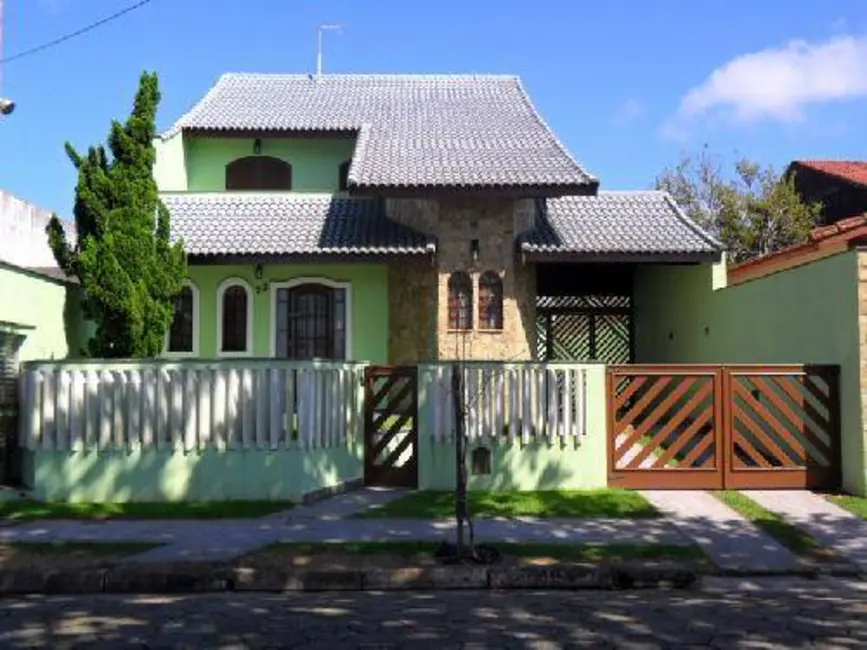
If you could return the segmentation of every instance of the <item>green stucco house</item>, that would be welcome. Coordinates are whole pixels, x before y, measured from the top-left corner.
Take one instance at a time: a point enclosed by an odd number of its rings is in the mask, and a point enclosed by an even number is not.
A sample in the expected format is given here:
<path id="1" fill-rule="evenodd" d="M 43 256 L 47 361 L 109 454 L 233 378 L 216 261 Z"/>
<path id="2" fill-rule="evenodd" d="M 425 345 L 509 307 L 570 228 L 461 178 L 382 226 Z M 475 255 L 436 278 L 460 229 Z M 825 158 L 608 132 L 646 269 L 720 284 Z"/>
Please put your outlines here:
<path id="1" fill-rule="evenodd" d="M 599 181 L 567 151 L 535 108 L 520 81 L 512 76 L 342 75 L 226 74 L 158 139 L 155 175 L 176 236 L 184 239 L 190 262 L 189 284 L 177 301 L 177 318 L 166 339 L 166 357 L 275 357 L 285 359 L 331 359 L 400 364 L 459 358 L 496 360 L 563 359 L 626 362 L 642 356 L 635 343 L 642 310 L 641 277 L 649 265 L 710 265 L 722 257 L 719 244 L 693 224 L 664 192 L 601 192 Z"/>

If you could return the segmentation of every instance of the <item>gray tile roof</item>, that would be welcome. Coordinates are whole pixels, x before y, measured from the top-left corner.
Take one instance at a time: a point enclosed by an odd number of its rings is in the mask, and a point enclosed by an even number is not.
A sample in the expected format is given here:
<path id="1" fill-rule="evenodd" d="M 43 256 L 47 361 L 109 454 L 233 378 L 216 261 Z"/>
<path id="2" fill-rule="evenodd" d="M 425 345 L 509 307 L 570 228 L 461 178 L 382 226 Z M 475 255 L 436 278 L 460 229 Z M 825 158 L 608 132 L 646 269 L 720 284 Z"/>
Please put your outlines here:
<path id="1" fill-rule="evenodd" d="M 164 138 L 180 130 L 253 130 L 290 132 L 331 130 L 357 132 L 357 140 L 348 178 L 350 188 L 394 187 L 411 188 L 449 187 L 522 188 L 549 188 L 562 193 L 583 193 L 597 185 L 597 180 L 577 163 L 537 112 L 517 77 L 480 75 L 324 75 L 318 80 L 308 75 L 254 74 L 231 73 L 223 75 L 205 96 L 167 131 Z"/>
<path id="2" fill-rule="evenodd" d="M 566 254 L 591 257 L 615 254 L 624 257 L 650 257 L 664 255 L 701 256 L 717 256 L 722 248 L 720 243 L 700 228 L 680 210 L 668 193 L 657 191 L 640 191 L 636 192 L 600 192 L 595 196 L 568 196 L 539 202 L 540 208 L 536 229 L 521 236 L 521 249 L 536 258 Z"/>
<path id="3" fill-rule="evenodd" d="M 164 194 L 161 199 L 171 213 L 173 238 L 183 237 L 187 253 L 193 255 L 270 255 L 281 256 L 304 255 L 388 255 L 433 253 L 436 245 L 433 239 L 386 218 L 381 202 L 375 199 L 334 197 L 320 194 L 191 194 Z"/>

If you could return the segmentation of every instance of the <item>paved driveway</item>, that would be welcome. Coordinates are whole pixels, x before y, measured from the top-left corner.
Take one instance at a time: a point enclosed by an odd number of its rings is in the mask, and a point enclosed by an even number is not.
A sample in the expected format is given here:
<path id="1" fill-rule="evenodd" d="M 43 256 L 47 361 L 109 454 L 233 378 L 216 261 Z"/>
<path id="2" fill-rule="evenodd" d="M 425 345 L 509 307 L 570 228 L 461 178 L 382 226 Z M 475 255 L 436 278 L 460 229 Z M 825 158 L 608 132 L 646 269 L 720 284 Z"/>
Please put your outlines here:
<path id="1" fill-rule="evenodd" d="M 631 592 L 526 592 L 352 593 L 269 595 L 145 596 L 50 597 L 0 600 L 0 648 L 319 648 L 333 650 L 344 648 L 477 648 L 481 649 L 593 647 L 653 648 L 657 647 L 778 648 L 855 648 L 867 645 L 867 610 L 862 585 L 839 582 L 804 583 L 788 580 L 775 589 L 754 591 L 731 590 L 731 582 L 708 592 L 635 591 Z"/>

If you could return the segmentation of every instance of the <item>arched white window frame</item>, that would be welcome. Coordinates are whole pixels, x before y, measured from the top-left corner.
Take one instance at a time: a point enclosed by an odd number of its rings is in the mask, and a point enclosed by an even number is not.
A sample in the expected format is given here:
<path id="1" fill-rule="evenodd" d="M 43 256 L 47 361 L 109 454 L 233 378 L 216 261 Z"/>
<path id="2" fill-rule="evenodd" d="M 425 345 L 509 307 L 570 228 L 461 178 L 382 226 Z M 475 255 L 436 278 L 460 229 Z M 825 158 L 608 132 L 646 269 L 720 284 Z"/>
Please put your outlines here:
<path id="1" fill-rule="evenodd" d="M 219 286 L 217 292 L 217 328 L 217 339 L 216 344 L 218 357 L 245 357 L 252 356 L 253 348 L 253 321 L 254 317 L 252 288 L 248 282 L 241 278 L 231 277 L 223 281 Z M 245 351 L 222 351 L 223 337 L 223 324 L 224 296 L 226 291 L 233 286 L 239 286 L 245 290 L 247 299 L 247 326 L 245 346 Z"/>
<path id="2" fill-rule="evenodd" d="M 184 280 L 183 285 L 191 289 L 193 306 L 192 309 L 193 331 L 193 347 L 192 351 L 169 351 L 170 328 L 166 330 L 164 345 L 164 356 L 172 358 L 193 358 L 199 356 L 200 336 L 200 299 L 199 290 L 196 284 L 189 280 Z"/>
<path id="3" fill-rule="evenodd" d="M 277 354 L 276 343 L 277 321 L 277 295 L 279 289 L 287 289 L 306 284 L 318 284 L 336 289 L 343 289 L 345 293 L 345 360 L 353 360 L 352 337 L 353 330 L 352 311 L 352 286 L 350 281 L 336 281 L 322 277 L 300 277 L 285 281 L 270 283 L 270 316 L 269 347 L 270 355 L 273 359 Z"/>

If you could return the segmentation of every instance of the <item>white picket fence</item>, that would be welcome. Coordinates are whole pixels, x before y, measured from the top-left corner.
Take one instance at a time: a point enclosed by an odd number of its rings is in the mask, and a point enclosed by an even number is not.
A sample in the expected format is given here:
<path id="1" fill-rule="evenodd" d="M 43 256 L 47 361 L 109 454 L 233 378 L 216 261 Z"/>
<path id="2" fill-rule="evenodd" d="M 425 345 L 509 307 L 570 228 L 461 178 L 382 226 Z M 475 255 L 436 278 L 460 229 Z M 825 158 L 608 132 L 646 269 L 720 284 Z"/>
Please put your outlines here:
<path id="1" fill-rule="evenodd" d="M 525 444 L 535 439 L 580 441 L 587 433 L 587 368 L 574 364 L 538 363 L 464 363 L 459 366 L 462 377 L 463 409 L 467 437 L 471 440 L 487 439 L 510 444 L 520 441 Z M 423 366 L 418 379 L 426 399 L 420 406 L 426 410 L 433 440 L 440 443 L 453 442 L 455 433 L 455 415 L 450 365 Z"/>
<path id="2" fill-rule="evenodd" d="M 125 364 L 37 365 L 25 368 L 22 377 L 21 444 L 29 450 L 117 450 L 147 448 L 183 450 L 206 449 L 235 449 L 324 448 L 344 445 L 361 434 L 363 406 L 362 365 L 334 363 L 295 363 L 270 360 L 261 362 L 214 362 Z"/>
<path id="3" fill-rule="evenodd" d="M 148 448 L 189 451 L 209 449 L 302 449 L 331 448 L 362 440 L 364 411 L 363 364 L 302 363 L 273 360 L 236 360 L 228 361 L 172 363 L 157 361 L 147 363 L 27 364 L 22 373 L 20 443 L 29 450 L 124 450 Z M 587 368 L 574 363 L 461 363 L 466 435 L 472 440 L 486 439 L 504 444 L 527 443 L 535 439 L 580 441 L 587 433 Z M 428 431 L 434 443 L 454 441 L 455 421 L 451 387 L 451 364 L 420 365 L 418 375 L 420 431 Z"/>

